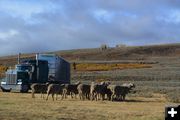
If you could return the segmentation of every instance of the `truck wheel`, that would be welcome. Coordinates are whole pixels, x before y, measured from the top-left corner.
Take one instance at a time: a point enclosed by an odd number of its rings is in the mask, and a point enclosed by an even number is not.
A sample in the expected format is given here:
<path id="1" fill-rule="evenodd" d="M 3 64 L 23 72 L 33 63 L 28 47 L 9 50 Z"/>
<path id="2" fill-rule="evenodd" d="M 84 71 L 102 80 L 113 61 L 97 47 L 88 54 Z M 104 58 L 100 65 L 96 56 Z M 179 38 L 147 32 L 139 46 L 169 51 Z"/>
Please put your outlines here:
<path id="1" fill-rule="evenodd" d="M 27 93 L 29 89 L 28 85 L 21 85 L 21 89 L 20 92 L 23 93 Z"/>
<path id="2" fill-rule="evenodd" d="M 3 92 L 10 92 L 12 90 L 10 89 L 6 89 L 2 87 L 0 87 Z"/>

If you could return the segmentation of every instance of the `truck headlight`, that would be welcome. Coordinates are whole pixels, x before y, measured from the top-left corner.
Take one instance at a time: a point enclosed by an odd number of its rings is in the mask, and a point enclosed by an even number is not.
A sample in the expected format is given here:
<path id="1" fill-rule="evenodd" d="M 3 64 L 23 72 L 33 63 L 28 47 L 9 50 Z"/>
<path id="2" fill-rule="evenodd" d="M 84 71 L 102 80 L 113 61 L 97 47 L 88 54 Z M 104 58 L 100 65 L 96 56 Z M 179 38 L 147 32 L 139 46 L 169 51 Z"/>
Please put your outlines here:
<path id="1" fill-rule="evenodd" d="M 6 84 L 6 82 L 1 82 L 1 85 Z"/>
<path id="2" fill-rule="evenodd" d="M 22 80 L 20 79 L 18 79 L 17 82 L 18 85 L 21 85 L 22 84 Z"/>
<path id="3" fill-rule="evenodd" d="M 21 82 L 16 83 L 19 85 L 20 85 L 23 83 Z"/>

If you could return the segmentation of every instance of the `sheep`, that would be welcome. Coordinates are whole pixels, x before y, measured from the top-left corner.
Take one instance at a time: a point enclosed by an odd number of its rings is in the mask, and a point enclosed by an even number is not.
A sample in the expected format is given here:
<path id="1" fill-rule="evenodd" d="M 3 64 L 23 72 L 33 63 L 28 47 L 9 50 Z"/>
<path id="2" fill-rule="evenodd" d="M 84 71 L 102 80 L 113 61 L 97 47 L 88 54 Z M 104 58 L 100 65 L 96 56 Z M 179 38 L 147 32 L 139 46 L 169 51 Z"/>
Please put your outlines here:
<path id="1" fill-rule="evenodd" d="M 107 100 L 111 100 L 112 91 L 107 87 L 106 88 L 104 91 L 107 96 Z"/>
<path id="2" fill-rule="evenodd" d="M 111 83 L 101 82 L 101 84 L 97 84 L 93 82 L 91 84 L 90 92 L 91 96 L 91 100 L 94 100 L 94 98 L 97 102 L 98 98 L 98 97 L 102 99 L 100 100 L 104 100 L 105 98 L 105 93 L 106 95 L 107 86 Z"/>
<path id="3" fill-rule="evenodd" d="M 32 93 L 31 91 L 32 95 L 32 98 L 35 98 L 35 93 L 41 93 L 41 99 L 43 97 L 44 99 L 44 93 L 46 93 L 48 85 L 48 84 L 34 83 L 31 85 L 31 87 Z"/>
<path id="4" fill-rule="evenodd" d="M 83 84 L 79 84 L 77 88 L 80 100 L 82 99 L 83 101 L 85 98 L 89 100 L 90 98 L 90 85 Z"/>
<path id="5" fill-rule="evenodd" d="M 78 82 L 74 84 L 65 84 L 64 87 L 63 91 L 63 95 L 62 100 L 65 96 L 66 99 L 67 94 L 70 94 L 72 99 L 74 94 L 75 98 L 76 98 L 76 94 L 78 94 L 77 86 L 82 83 L 80 82 Z"/>
<path id="6" fill-rule="evenodd" d="M 123 91 L 121 93 L 121 98 L 124 102 L 126 95 L 127 94 L 131 92 L 134 87 L 135 89 L 135 85 L 132 83 L 125 83 L 121 85 L 123 89 L 122 88 Z"/>
<path id="7" fill-rule="evenodd" d="M 124 101 L 127 93 L 128 94 L 132 89 L 133 87 L 134 89 L 135 85 L 131 83 L 127 84 L 119 85 L 108 85 L 108 87 L 107 88 L 111 90 L 112 94 L 111 95 L 111 100 L 112 102 L 115 98 L 119 100 L 123 100 Z"/>
<path id="8" fill-rule="evenodd" d="M 97 102 L 98 98 L 98 97 L 102 88 L 102 86 L 96 83 L 92 82 L 90 88 L 91 101 L 92 99 L 93 101 L 95 99 Z"/>
<path id="9" fill-rule="evenodd" d="M 48 87 L 47 91 L 47 95 L 46 100 L 48 100 L 48 97 L 51 93 L 52 97 L 52 98 L 54 102 L 54 96 L 56 93 L 56 99 L 57 101 L 58 94 L 62 94 L 63 88 L 64 88 L 64 84 L 60 85 L 61 84 L 50 84 Z"/>
<path id="10" fill-rule="evenodd" d="M 114 85 L 109 85 L 107 88 L 111 91 L 112 95 L 111 93 L 111 101 L 113 101 L 115 97 L 118 98 L 120 97 L 121 87 L 122 86 Z"/>

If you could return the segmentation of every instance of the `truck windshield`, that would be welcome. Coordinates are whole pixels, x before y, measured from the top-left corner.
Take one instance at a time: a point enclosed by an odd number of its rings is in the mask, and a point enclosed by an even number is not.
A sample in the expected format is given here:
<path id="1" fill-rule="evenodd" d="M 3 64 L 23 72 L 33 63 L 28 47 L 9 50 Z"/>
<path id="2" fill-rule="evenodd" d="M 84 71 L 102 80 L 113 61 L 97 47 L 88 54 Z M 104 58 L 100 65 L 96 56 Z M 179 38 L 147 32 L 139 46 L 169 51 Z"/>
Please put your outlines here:
<path id="1" fill-rule="evenodd" d="M 33 70 L 32 69 L 32 66 L 24 65 L 18 65 L 17 67 L 16 65 L 16 70 L 29 71 Z"/>
<path id="2" fill-rule="evenodd" d="M 17 75 L 17 79 L 20 79 L 25 80 L 29 79 L 29 76 L 27 72 L 18 72 Z"/>

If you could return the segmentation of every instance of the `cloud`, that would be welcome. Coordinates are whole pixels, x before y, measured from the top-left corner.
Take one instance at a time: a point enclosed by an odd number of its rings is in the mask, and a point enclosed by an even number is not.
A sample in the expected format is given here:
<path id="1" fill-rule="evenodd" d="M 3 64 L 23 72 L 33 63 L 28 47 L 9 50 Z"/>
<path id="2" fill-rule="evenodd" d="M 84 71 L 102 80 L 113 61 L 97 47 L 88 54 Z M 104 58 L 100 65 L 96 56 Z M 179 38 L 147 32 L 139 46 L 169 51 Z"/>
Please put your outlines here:
<path id="1" fill-rule="evenodd" d="M 18 31 L 12 29 L 6 32 L 0 32 L 0 38 L 1 40 L 5 40 L 9 38 L 14 37 L 16 35 L 18 35 Z"/>
<path id="2" fill-rule="evenodd" d="M 180 22 L 180 10 L 174 10 L 176 9 L 172 10 L 171 10 L 165 14 L 165 15 L 160 17 L 159 19 L 164 21 L 165 22 L 170 23 L 179 24 Z"/>
<path id="3" fill-rule="evenodd" d="M 92 1 L 84 0 L 40 0 L 24 1 L 26 0 L 12 1 L 7 0 L 5 1 L 0 1 L 0 47 L 0 55 L 5 55 L 16 54 L 19 52 L 38 52 L 60 50 L 69 49 L 98 47 L 105 42 L 111 46 L 115 46 L 116 44 L 139 45 L 166 43 L 180 42 L 180 29 L 179 31 L 180 23 L 180 2 L 177 0 L 133 0 L 113 0 L 109 1 L 105 0 L 90 0 Z"/>

